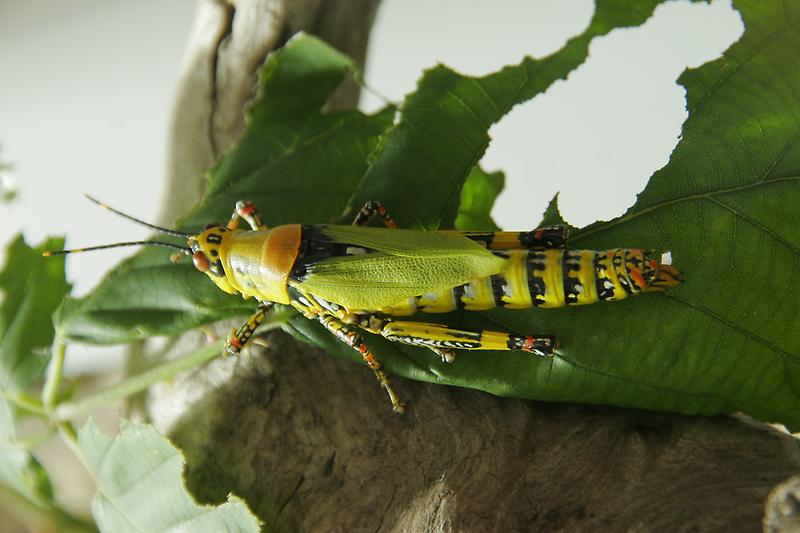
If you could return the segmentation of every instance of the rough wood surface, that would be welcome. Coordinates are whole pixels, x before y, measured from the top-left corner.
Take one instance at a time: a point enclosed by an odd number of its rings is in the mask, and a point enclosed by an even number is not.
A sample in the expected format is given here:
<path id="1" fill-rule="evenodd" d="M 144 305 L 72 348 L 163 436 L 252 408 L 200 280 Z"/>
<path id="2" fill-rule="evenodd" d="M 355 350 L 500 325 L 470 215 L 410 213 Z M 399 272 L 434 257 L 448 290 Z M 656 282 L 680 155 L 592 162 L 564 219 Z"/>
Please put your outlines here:
<path id="1" fill-rule="evenodd" d="M 549 404 L 498 398 L 479 392 L 394 379 L 397 390 L 410 403 L 406 416 L 393 415 L 368 369 L 329 356 L 278 333 L 271 336 L 272 346 L 237 360 L 219 360 L 151 391 L 148 411 L 161 432 L 168 432 L 188 456 L 187 477 L 194 491 L 208 501 L 222 501 L 229 491 L 243 496 L 274 531 L 490 531 L 565 530 L 685 531 L 790 530 L 797 524 L 798 492 L 796 481 L 774 488 L 800 470 L 799 441 L 770 427 L 731 417 L 695 418 L 600 407 Z M 201 3 L 185 63 L 175 111 L 166 206 L 190 208 L 201 196 L 205 172 L 242 131 L 242 109 L 251 96 L 256 71 L 267 52 L 301 29 L 317 34 L 357 59 L 363 59 L 377 0 L 327 1 L 250 0 L 231 3 L 207 1 Z M 337 97 L 340 106 L 353 105 L 358 94 L 352 85 Z M 176 351 L 187 352 L 200 335 L 188 336 Z M 765 519 L 765 498 L 774 489 L 768 504 L 769 514 Z"/>
<path id="2" fill-rule="evenodd" d="M 800 532 L 800 476 L 794 476 L 788 480 L 775 487 L 768 497 L 767 501 L 765 518 L 764 523 L 764 530 L 770 533 L 784 531 Z"/>
<path id="3" fill-rule="evenodd" d="M 230 490 L 242 496 L 277 531 L 529 531 L 533 530 L 752 531 L 761 528 L 765 498 L 772 488 L 800 470 L 800 449 L 795 439 L 768 426 L 728 417 L 696 418 L 593 406 L 559 405 L 493 397 L 485 393 L 395 379 L 396 390 L 410 403 L 406 415 L 394 415 L 369 370 L 298 344 L 282 332 L 270 336 L 271 346 L 239 361 L 219 362 L 212 373 L 227 374 L 190 409 L 171 420 L 171 437 L 187 452 L 190 488 L 207 501 L 222 501 Z M 174 391 L 189 390 L 209 381 L 209 370 L 200 370 L 168 386 Z"/>

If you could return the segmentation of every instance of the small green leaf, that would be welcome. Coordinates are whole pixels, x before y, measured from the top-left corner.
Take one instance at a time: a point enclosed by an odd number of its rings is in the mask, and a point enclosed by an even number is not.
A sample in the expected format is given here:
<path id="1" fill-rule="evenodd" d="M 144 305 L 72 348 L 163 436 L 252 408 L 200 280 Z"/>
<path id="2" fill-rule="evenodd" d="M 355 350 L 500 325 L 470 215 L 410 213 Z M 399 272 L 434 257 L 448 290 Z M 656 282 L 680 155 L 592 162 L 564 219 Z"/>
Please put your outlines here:
<path id="1" fill-rule="evenodd" d="M 497 197 L 504 187 L 505 178 L 502 172 L 485 173 L 478 165 L 472 169 L 465 183 L 462 192 L 457 216 L 455 222 L 455 228 L 461 230 L 494 231 L 499 229 L 490 215 L 492 208 Z"/>
<path id="2" fill-rule="evenodd" d="M 78 446 L 88 468 L 97 481 L 98 492 L 93 501 L 92 511 L 100 531 L 115 532 L 219 531 L 256 532 L 260 530 L 260 523 L 241 499 L 231 494 L 226 503 L 216 506 L 198 505 L 185 489 L 182 472 L 184 460 L 180 452 L 150 426 L 127 423 L 122 424 L 119 437 L 109 437 L 100 432 L 91 418 L 78 435 Z"/>
<path id="3" fill-rule="evenodd" d="M 53 502 L 53 492 L 48 476 L 44 469 L 28 451 L 17 446 L 14 416 L 11 405 L 0 395 L 0 483 L 12 489 L 22 496 L 38 506 L 44 508 L 49 508 Z"/>
<path id="4" fill-rule="evenodd" d="M 324 110 L 327 100 L 355 67 L 353 61 L 315 37 L 301 34 L 292 38 L 283 49 L 270 54 L 262 71 L 256 97 L 247 117 L 247 128 L 238 143 L 211 172 L 208 188 L 201 203 L 179 226 L 187 230 L 198 230 L 213 220 L 228 220 L 237 200 L 247 199 L 254 202 L 266 224 L 270 226 L 288 223 L 327 223 L 340 216 L 353 189 L 365 172 L 368 157 L 378 143 L 379 136 L 392 124 L 395 109 L 389 108 L 370 116 L 354 110 L 329 113 Z"/>
<path id="5" fill-rule="evenodd" d="M 6 263 L 0 275 L 0 288 L 3 293 L 3 300 L 0 306 L 0 392 L 16 393 L 27 388 L 40 378 L 49 359 L 49 350 L 54 338 L 52 315 L 71 286 L 65 281 L 64 261 L 62 257 L 43 258 L 42 251 L 63 248 L 63 239 L 53 238 L 46 240 L 36 248 L 29 247 L 20 234 L 6 248 Z"/>
<path id="6" fill-rule="evenodd" d="M 549 203 L 544 213 L 540 224 L 541 226 L 550 225 L 567 225 L 561 214 L 558 205 L 558 192 L 556 194 Z"/>

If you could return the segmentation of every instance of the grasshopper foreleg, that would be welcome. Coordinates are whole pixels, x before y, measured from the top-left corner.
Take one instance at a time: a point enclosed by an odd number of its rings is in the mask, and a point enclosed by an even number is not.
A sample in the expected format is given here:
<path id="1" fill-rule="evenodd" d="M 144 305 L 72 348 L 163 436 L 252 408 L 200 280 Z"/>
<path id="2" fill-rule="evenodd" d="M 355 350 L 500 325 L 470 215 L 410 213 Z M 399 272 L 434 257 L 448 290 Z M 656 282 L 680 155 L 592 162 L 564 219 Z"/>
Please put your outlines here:
<path id="1" fill-rule="evenodd" d="M 232 213 L 231 217 L 226 226 L 227 228 L 232 230 L 237 228 L 240 220 L 245 220 L 253 231 L 261 230 L 266 228 L 253 203 L 249 201 L 241 201 L 241 200 L 236 203 L 234 212 Z"/>
<path id="2" fill-rule="evenodd" d="M 260 305 L 259 307 L 238 330 L 232 330 L 230 335 L 225 344 L 224 351 L 224 355 L 229 356 L 234 356 L 239 354 L 244 346 L 252 336 L 259 325 L 265 317 L 268 311 L 274 305 L 268 302 Z"/>

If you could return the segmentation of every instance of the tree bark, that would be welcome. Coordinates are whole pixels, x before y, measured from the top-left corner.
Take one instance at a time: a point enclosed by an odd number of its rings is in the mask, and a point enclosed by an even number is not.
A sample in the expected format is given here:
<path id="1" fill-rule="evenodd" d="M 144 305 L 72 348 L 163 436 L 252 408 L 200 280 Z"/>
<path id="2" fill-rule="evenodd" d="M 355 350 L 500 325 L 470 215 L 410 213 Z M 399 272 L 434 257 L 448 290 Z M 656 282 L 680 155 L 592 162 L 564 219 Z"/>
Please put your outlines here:
<path id="1" fill-rule="evenodd" d="M 191 490 L 205 501 L 222 501 L 229 491 L 243 496 L 273 531 L 503 531 L 559 530 L 724 531 L 758 529 L 764 515 L 764 500 L 772 488 L 800 470 L 800 451 L 795 438 L 764 424 L 731 417 L 690 417 L 597 406 L 560 405 L 494 397 L 482 392 L 394 379 L 395 388 L 409 403 L 406 415 L 394 415 L 369 370 L 300 344 L 283 333 L 272 334 L 270 347 L 236 362 L 220 361 L 168 386 L 173 392 L 216 384 L 189 408 L 171 420 L 170 435 L 187 455 L 187 477 Z M 772 523 L 787 524 L 786 516 L 796 511 L 796 487 L 783 495 Z M 220 383 L 218 371 L 224 366 L 229 378 Z"/>
<path id="2" fill-rule="evenodd" d="M 800 471 L 799 441 L 772 427 L 737 417 L 689 417 L 596 406 L 559 405 L 493 397 L 481 392 L 394 379 L 395 388 L 409 404 L 405 416 L 393 415 L 370 371 L 274 333 L 268 350 L 255 348 L 238 360 L 219 360 L 151 391 L 148 411 L 157 427 L 170 435 L 187 456 L 187 479 L 194 493 L 204 501 L 222 502 L 230 491 L 243 497 L 273 531 L 342 531 L 714 530 L 789 530 L 798 523 L 798 480 L 775 487 Z M 233 3 L 207 1 L 201 4 L 187 55 L 175 111 L 165 213 L 174 218 L 199 200 L 205 183 L 203 174 L 243 131 L 243 108 L 252 95 L 256 72 L 267 53 L 300 29 L 315 34 L 362 62 L 377 0 L 327 1 L 250 0 Z M 358 88 L 352 84 L 336 97 L 340 107 L 355 104 Z M 200 336 L 179 343 L 184 353 Z"/>

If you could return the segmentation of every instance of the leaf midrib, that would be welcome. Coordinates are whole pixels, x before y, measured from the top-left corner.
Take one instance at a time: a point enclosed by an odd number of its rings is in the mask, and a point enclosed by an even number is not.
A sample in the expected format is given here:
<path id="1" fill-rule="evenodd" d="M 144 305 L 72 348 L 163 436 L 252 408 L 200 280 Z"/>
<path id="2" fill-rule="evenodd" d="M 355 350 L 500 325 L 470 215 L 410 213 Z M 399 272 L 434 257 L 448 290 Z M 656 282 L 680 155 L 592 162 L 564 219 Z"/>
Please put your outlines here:
<path id="1" fill-rule="evenodd" d="M 637 211 L 625 214 L 614 220 L 606 222 L 601 226 L 595 227 L 578 233 L 570 238 L 570 243 L 577 241 L 600 232 L 606 231 L 610 228 L 620 225 L 662 208 L 694 200 L 707 199 L 712 199 L 716 196 L 725 194 L 745 191 L 764 186 L 793 181 L 800 181 L 800 175 L 791 175 L 787 176 L 774 178 L 767 180 L 763 179 L 743 186 L 732 187 L 724 189 L 718 189 L 672 199 L 657 203 Z"/>

